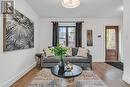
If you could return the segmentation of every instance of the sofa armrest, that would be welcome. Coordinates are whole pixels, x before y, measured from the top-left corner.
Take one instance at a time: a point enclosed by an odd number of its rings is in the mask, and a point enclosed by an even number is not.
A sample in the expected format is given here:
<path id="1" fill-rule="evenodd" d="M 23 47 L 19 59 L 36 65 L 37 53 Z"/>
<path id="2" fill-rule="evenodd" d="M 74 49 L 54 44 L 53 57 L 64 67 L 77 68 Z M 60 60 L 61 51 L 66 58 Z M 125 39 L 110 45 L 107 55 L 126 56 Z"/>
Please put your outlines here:
<path id="1" fill-rule="evenodd" d="M 89 53 L 87 53 L 87 57 L 90 59 L 92 59 L 92 55 Z"/>
<path id="2" fill-rule="evenodd" d="M 44 59 L 45 61 L 46 56 L 44 52 L 41 54 L 41 63 L 43 63 Z"/>
<path id="3" fill-rule="evenodd" d="M 87 56 L 90 61 L 90 67 L 92 71 L 92 55 L 89 53 L 87 53 Z"/>
<path id="4" fill-rule="evenodd" d="M 43 52 L 41 56 L 41 64 L 40 62 L 42 68 L 44 61 L 46 57 L 45 53 Z"/>

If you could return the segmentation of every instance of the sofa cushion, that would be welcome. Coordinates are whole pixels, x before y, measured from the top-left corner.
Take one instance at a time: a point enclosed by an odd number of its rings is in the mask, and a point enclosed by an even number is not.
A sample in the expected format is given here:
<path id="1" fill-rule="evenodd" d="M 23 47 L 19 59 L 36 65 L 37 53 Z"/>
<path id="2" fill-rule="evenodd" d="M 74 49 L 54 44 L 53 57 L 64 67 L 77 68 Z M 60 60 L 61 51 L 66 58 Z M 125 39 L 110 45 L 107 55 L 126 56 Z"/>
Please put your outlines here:
<path id="1" fill-rule="evenodd" d="M 83 63 L 90 62 L 90 60 L 86 57 L 78 57 L 74 56 L 72 57 L 68 57 L 64 58 L 64 61 L 68 61 L 72 63 Z"/>
<path id="2" fill-rule="evenodd" d="M 68 61 L 72 63 L 83 63 L 90 62 L 90 60 L 88 58 L 84 57 L 78 57 L 75 56 L 71 57 L 65 57 L 64 60 L 66 63 Z M 49 58 L 45 58 L 44 62 L 47 63 L 52 63 L 50 62 L 54 63 L 58 63 L 60 60 L 58 58 L 54 57 L 47 57 Z"/>
<path id="3" fill-rule="evenodd" d="M 46 58 L 45 58 L 44 62 L 48 63 L 52 63 L 50 62 L 55 63 L 56 63 L 60 61 L 58 58 L 54 57 L 48 57 Z"/>

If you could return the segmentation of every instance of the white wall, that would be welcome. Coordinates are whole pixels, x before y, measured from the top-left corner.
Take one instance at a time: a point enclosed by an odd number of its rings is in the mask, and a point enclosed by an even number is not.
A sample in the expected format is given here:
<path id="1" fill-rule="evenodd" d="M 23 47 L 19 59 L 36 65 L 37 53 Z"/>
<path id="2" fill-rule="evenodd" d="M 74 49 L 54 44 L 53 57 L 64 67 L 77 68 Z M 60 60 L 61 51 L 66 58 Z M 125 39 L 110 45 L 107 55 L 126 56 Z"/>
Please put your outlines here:
<path id="1" fill-rule="evenodd" d="M 18 79 L 25 73 L 31 69 L 35 64 L 35 60 L 34 58 L 37 41 L 38 27 L 38 17 L 37 15 L 24 0 L 15 0 L 15 5 L 16 9 L 22 13 L 27 17 L 31 19 L 35 24 L 35 47 L 30 49 L 20 50 L 8 52 L 3 52 L 3 19 L 4 18 L 0 17 L 0 70 L 1 68 L 0 73 L 0 87 L 7 87 L 13 83 Z"/>
<path id="2" fill-rule="evenodd" d="M 124 8 L 123 23 L 123 51 L 124 65 L 124 71 L 123 80 L 129 83 L 130 85 L 130 0 L 124 0 Z"/>
<path id="3" fill-rule="evenodd" d="M 87 29 L 92 29 L 93 31 L 93 36 L 94 42 L 93 47 L 89 47 L 87 48 L 91 50 L 91 53 L 93 57 L 93 61 L 104 62 L 105 58 L 105 40 L 104 35 L 105 26 L 113 25 L 114 26 L 119 26 L 120 31 L 122 28 L 122 19 L 99 19 L 83 18 L 44 18 L 39 21 L 39 38 L 41 38 L 39 42 L 39 46 L 37 51 L 41 52 L 43 49 L 44 48 L 45 48 L 52 45 L 52 25 L 51 21 L 84 21 L 83 26 L 83 32 L 82 32 L 83 34 L 82 39 L 83 47 L 87 47 L 86 37 L 86 33 Z M 100 38 L 96 37 L 99 35 L 103 36 Z"/>

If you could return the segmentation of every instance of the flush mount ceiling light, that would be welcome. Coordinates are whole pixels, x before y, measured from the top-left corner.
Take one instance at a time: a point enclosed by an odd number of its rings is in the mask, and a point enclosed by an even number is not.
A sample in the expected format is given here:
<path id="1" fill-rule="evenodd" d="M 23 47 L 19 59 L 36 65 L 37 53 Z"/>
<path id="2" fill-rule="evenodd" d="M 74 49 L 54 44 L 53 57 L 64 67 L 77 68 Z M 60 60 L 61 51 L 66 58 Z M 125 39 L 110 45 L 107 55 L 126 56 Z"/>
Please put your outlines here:
<path id="1" fill-rule="evenodd" d="M 75 8 L 79 6 L 80 4 L 80 0 L 62 0 L 62 6 L 66 8 Z"/>

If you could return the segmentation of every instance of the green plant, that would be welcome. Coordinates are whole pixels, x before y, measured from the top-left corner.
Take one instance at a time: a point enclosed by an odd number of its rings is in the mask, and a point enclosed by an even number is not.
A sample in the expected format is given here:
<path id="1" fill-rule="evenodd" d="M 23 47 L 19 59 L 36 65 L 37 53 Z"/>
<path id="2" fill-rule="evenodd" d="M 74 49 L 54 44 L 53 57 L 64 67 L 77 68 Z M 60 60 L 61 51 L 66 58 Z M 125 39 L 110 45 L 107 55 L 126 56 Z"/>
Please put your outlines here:
<path id="1" fill-rule="evenodd" d="M 63 58 L 67 52 L 68 49 L 64 47 L 63 47 L 59 44 L 57 44 L 57 46 L 53 48 L 50 48 L 51 52 L 54 53 L 55 56 L 59 56 L 57 57 L 60 58 L 62 61 L 63 59 Z"/>

